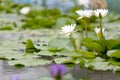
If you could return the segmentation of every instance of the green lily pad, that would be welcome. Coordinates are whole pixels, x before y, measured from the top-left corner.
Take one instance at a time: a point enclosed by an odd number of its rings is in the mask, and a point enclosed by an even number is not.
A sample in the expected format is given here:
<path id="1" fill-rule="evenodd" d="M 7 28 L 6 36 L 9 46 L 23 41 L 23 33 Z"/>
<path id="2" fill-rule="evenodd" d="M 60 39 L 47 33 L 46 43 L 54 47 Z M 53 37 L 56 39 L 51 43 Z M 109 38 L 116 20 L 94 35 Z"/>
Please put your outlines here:
<path id="1" fill-rule="evenodd" d="M 98 53 L 92 52 L 86 52 L 82 55 L 86 58 L 95 58 L 97 54 Z"/>
<path id="2" fill-rule="evenodd" d="M 90 65 L 91 66 L 93 67 L 93 70 L 101 70 L 105 71 L 108 70 L 112 70 L 113 68 L 113 66 L 109 65 L 109 62 L 108 62 L 103 59 L 99 57 L 97 57 L 93 60 L 89 61 L 85 63 L 85 67 L 88 67 L 88 69 Z"/>
<path id="3" fill-rule="evenodd" d="M 50 64 L 52 62 L 50 60 L 38 59 L 22 59 L 20 60 L 12 60 L 8 61 L 8 64 L 12 66 L 14 66 L 18 64 L 21 65 L 28 66 L 32 66 L 43 65 Z"/>
<path id="4" fill-rule="evenodd" d="M 120 50 L 117 50 L 115 51 L 109 55 L 109 57 L 120 58 Z"/>
<path id="5" fill-rule="evenodd" d="M 56 48 L 60 49 L 64 48 L 69 44 L 70 40 L 65 38 L 54 38 L 56 39 L 52 39 L 48 44 L 48 47 L 51 48 Z"/>
<path id="6" fill-rule="evenodd" d="M 113 39 L 109 40 L 106 40 L 106 43 L 105 44 L 109 50 L 114 49 L 120 49 L 120 40 L 118 39 L 114 40 Z"/>

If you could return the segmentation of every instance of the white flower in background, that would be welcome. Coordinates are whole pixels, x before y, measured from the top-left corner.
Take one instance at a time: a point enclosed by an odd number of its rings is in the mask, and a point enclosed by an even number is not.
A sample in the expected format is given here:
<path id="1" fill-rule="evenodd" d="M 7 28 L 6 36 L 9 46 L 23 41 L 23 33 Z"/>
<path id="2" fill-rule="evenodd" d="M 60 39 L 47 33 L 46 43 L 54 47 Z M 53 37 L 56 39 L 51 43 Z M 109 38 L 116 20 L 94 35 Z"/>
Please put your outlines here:
<path id="1" fill-rule="evenodd" d="M 100 28 L 96 28 L 94 29 L 96 34 L 99 35 L 100 33 Z M 102 28 L 102 32 L 104 33 L 105 29 L 106 28 Z"/>
<path id="2" fill-rule="evenodd" d="M 61 27 L 61 34 L 65 34 L 66 36 L 70 36 L 74 30 L 76 26 L 76 24 L 72 24 L 70 25 L 66 25 L 63 27 Z"/>
<path id="3" fill-rule="evenodd" d="M 76 12 L 80 17 L 77 19 L 85 18 L 83 17 L 88 17 L 88 18 L 92 16 L 93 14 L 93 10 L 77 10 Z"/>
<path id="4" fill-rule="evenodd" d="M 81 6 L 89 7 L 89 0 L 78 0 L 78 4 Z"/>
<path id="5" fill-rule="evenodd" d="M 108 10 L 106 9 L 96 9 L 98 10 L 94 10 L 94 14 L 97 18 L 98 17 L 101 15 L 103 17 L 104 17 L 108 14 Z"/>
<path id="6" fill-rule="evenodd" d="M 30 7 L 23 7 L 20 11 L 21 14 L 25 14 L 24 15 L 29 13 L 30 9 Z"/>

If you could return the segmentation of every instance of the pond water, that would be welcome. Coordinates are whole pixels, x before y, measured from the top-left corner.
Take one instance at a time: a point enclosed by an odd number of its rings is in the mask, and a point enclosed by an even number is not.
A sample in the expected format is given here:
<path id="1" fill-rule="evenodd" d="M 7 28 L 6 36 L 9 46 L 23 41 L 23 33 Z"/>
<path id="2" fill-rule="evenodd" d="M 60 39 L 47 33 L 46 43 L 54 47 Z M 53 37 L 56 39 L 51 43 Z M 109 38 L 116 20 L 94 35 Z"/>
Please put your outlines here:
<path id="1" fill-rule="evenodd" d="M 50 76 L 49 72 L 48 67 L 40 66 L 31 67 L 27 67 L 19 69 L 12 66 L 10 66 L 5 62 L 7 61 L 0 61 L 0 80 L 10 80 L 13 75 L 18 75 L 21 79 L 22 80 L 36 80 L 40 78 L 40 77 L 49 76 Z"/>
<path id="2" fill-rule="evenodd" d="M 41 66 L 27 67 L 19 69 L 12 66 L 9 66 L 7 63 L 7 61 L 0 61 L 0 80 L 11 80 L 11 78 L 13 75 L 17 75 L 19 76 L 21 80 L 40 80 L 41 77 L 51 76 L 49 71 L 49 67 L 47 66 Z M 112 73 L 113 72 L 103 72 L 103 80 L 120 80 L 120 76 L 117 75 Z M 79 67 L 78 65 L 73 73 L 75 75 L 73 75 L 76 79 L 74 80 L 78 80 L 78 79 L 83 77 L 85 73 L 86 70 L 84 69 L 79 68 Z M 88 76 L 89 80 L 100 80 L 101 71 L 89 72 L 88 70 Z M 72 71 L 72 68 L 68 68 L 67 73 Z"/>

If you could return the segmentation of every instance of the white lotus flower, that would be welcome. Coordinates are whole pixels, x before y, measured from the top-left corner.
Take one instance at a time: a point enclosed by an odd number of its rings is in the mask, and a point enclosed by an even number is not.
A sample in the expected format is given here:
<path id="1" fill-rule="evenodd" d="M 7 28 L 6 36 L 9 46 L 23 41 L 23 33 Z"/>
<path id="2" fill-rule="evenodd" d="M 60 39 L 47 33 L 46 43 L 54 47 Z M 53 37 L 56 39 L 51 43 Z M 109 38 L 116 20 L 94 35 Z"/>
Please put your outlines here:
<path id="1" fill-rule="evenodd" d="M 98 17 L 101 15 L 103 17 L 105 17 L 107 15 L 108 11 L 109 10 L 103 9 L 96 9 L 98 10 L 94 10 L 94 14 L 97 18 Z"/>
<path id="2" fill-rule="evenodd" d="M 93 14 L 93 10 L 77 10 L 76 13 L 81 17 L 77 18 L 80 19 L 84 17 L 88 17 L 88 18 L 92 16 Z"/>
<path id="3" fill-rule="evenodd" d="M 30 9 L 30 7 L 23 7 L 20 11 L 21 14 L 25 14 L 24 15 L 29 13 Z"/>
<path id="4" fill-rule="evenodd" d="M 89 0 L 78 0 L 78 3 L 80 6 L 84 5 L 82 6 L 89 7 Z"/>
<path id="5" fill-rule="evenodd" d="M 100 28 L 96 28 L 94 29 L 97 35 L 101 34 L 100 33 Z M 102 28 L 102 32 L 104 33 L 105 29 L 106 28 Z"/>
<path id="6" fill-rule="evenodd" d="M 74 30 L 76 26 L 76 24 L 72 24 L 70 25 L 66 25 L 63 27 L 61 27 L 61 33 L 67 35 L 65 36 L 70 36 Z"/>

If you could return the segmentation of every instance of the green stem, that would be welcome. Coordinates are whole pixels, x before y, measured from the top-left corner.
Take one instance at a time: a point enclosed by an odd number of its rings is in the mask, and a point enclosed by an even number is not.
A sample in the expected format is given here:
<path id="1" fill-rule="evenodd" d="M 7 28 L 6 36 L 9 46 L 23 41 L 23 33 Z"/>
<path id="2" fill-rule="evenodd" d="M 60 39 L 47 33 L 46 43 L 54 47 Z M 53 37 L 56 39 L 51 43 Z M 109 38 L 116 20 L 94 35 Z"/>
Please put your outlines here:
<path id="1" fill-rule="evenodd" d="M 103 71 L 101 71 L 100 80 L 103 80 Z"/>
<path id="2" fill-rule="evenodd" d="M 84 19 L 84 23 L 85 29 L 85 33 L 86 39 L 88 37 L 87 28 L 87 24 L 85 16 Z"/>
<path id="3" fill-rule="evenodd" d="M 72 36 L 70 34 L 70 40 L 72 44 L 75 51 L 77 52 L 76 47 L 75 41 L 74 40 Z"/>
<path id="4" fill-rule="evenodd" d="M 102 17 L 100 15 L 100 36 L 101 34 L 100 38 L 104 38 L 102 30 Z"/>

